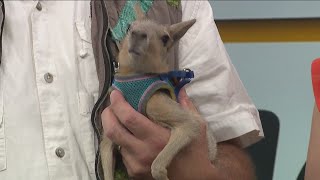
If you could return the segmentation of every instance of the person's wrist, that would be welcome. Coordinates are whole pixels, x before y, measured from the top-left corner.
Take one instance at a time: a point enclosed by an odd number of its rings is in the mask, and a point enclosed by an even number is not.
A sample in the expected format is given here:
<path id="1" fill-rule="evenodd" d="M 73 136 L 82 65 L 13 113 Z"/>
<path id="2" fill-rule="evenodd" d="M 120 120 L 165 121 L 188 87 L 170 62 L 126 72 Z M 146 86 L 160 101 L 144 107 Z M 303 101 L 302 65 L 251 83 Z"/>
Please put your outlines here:
<path id="1" fill-rule="evenodd" d="M 204 180 L 223 180 L 228 179 L 224 176 L 226 175 L 224 174 L 216 167 L 212 164 L 210 162 L 210 164 L 205 171 L 207 171 L 204 174 L 208 175 L 202 179 Z"/>
<path id="2" fill-rule="evenodd" d="M 216 180 L 218 176 L 217 172 L 218 170 L 212 165 L 210 161 L 205 158 L 205 159 L 202 157 L 198 158 L 194 156 L 190 159 L 187 157 L 178 155 L 173 161 L 169 167 L 168 172 L 170 179 L 177 179 L 192 180 L 196 179 L 203 180 L 212 180 L 212 179 Z M 194 162 L 197 161 L 199 162 Z"/>
<path id="3" fill-rule="evenodd" d="M 213 165 L 210 163 L 209 165 L 205 166 L 205 167 L 202 178 L 204 180 L 221 180 L 221 178 L 219 176 L 218 169 Z"/>

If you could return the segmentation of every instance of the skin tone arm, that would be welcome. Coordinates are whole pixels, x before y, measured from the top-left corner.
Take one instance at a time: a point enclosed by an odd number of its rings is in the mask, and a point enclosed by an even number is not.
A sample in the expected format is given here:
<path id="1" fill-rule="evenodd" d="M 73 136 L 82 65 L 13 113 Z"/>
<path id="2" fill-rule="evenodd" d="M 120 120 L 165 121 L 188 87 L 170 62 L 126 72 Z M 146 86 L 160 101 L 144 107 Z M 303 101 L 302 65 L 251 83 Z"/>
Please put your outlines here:
<path id="1" fill-rule="evenodd" d="M 308 180 L 316 180 L 320 178 L 320 170 L 319 172 L 320 164 L 320 157 L 319 153 L 320 149 L 320 140 L 319 142 L 320 134 L 319 128 L 320 126 L 320 114 L 318 109 L 316 105 L 314 105 L 314 107 L 312 121 L 311 131 L 309 143 L 307 160 L 306 164 L 305 179 Z"/>
<path id="2" fill-rule="evenodd" d="M 150 168 L 153 161 L 166 144 L 170 136 L 170 131 L 154 123 L 133 109 L 124 99 L 120 92 L 115 90 L 111 94 L 111 105 L 103 111 L 102 116 L 104 130 L 106 135 L 116 144 L 121 145 L 121 153 L 126 167 L 130 176 L 139 179 L 152 179 Z M 201 121 L 201 135 L 186 148 L 179 153 L 172 162 L 168 170 L 169 178 L 174 179 L 195 180 L 193 179 L 206 180 L 248 180 L 255 179 L 253 166 L 248 155 L 231 140 L 226 142 L 218 143 L 218 153 L 216 162 L 212 165 L 208 158 L 208 151 L 206 137 L 206 131 L 207 125 L 206 121 Z M 196 109 L 188 98 L 185 91 L 181 91 L 179 97 L 181 106 L 196 113 Z"/>

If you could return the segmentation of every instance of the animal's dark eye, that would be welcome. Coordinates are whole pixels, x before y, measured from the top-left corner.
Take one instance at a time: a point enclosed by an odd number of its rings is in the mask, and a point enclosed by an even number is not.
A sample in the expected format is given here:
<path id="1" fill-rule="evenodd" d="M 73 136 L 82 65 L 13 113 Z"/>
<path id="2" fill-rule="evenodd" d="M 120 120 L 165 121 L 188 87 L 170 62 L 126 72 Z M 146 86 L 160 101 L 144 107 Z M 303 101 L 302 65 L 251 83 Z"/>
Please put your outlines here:
<path id="1" fill-rule="evenodd" d="M 147 38 L 147 34 L 146 33 L 142 33 L 141 36 L 143 39 Z"/>
<path id="2" fill-rule="evenodd" d="M 161 37 L 161 41 L 162 41 L 164 46 L 166 46 L 169 40 L 169 36 L 168 35 L 164 35 Z"/>

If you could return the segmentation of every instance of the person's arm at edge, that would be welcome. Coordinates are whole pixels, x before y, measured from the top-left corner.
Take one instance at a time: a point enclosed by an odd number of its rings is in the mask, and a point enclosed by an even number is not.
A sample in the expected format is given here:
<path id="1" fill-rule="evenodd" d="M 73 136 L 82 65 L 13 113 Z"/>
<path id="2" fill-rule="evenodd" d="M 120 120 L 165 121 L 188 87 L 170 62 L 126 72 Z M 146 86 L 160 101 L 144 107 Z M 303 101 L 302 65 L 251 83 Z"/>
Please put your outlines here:
<path id="1" fill-rule="evenodd" d="M 202 173 L 198 173 L 199 177 L 196 178 L 203 180 L 252 180 L 256 179 L 254 167 L 250 157 L 247 152 L 234 143 L 232 139 L 228 141 L 218 143 L 218 153 L 214 165 L 210 164 L 200 167 L 203 168 Z M 175 161 L 169 172 L 175 172 L 169 176 L 173 179 L 185 179 L 185 175 L 181 173 L 177 169 L 185 168 L 183 167 L 187 162 L 185 161 L 191 162 L 191 159 L 185 158 L 180 154 L 182 157 Z M 192 175 L 194 175 L 197 173 L 187 172 L 190 174 L 189 179 L 193 179 Z"/>
<path id="2" fill-rule="evenodd" d="M 254 166 L 249 155 L 248 156 L 247 152 L 235 144 L 233 140 L 229 140 L 224 142 L 218 143 L 218 152 L 217 161 L 215 165 L 215 170 L 217 175 L 218 175 L 217 179 L 234 179 L 241 180 L 239 179 L 247 180 L 251 180 L 256 179 L 255 175 Z"/>
<path id="3" fill-rule="evenodd" d="M 241 148 L 238 142 L 237 138 L 225 141 L 217 144 L 218 151 L 214 165 L 208 163 L 200 168 L 204 168 L 203 173 L 193 173 L 191 169 L 189 170 L 191 171 L 190 176 L 195 174 L 204 175 L 198 179 L 205 179 L 212 180 L 210 179 L 219 180 L 252 180 L 256 179 L 255 173 L 255 169 L 250 157 L 245 150 Z M 184 168 L 186 163 L 192 161 L 192 156 L 190 161 L 190 158 L 183 158 L 183 156 L 191 156 L 183 152 L 176 157 L 176 162 L 173 162 L 173 165 L 171 171 L 176 172 L 176 174 L 173 174 L 172 179 L 184 179 L 187 177 L 179 177 L 179 168 Z M 197 146 L 200 147 L 202 143 L 206 144 L 207 143 L 202 141 L 207 140 L 205 136 L 208 123 L 204 121 L 200 124 L 202 125 L 201 132 L 201 136 L 198 141 L 193 143 L 186 151 L 196 151 Z M 183 107 L 185 107 L 192 111 L 197 111 L 196 109 L 186 94 L 185 91 L 181 91 L 180 96 L 180 101 Z M 185 171 L 185 169 L 181 169 L 181 171 Z M 182 156 L 181 158 L 178 156 Z M 192 148 L 195 147 L 195 149 Z M 201 157 L 198 158 L 201 159 Z"/>
<path id="4" fill-rule="evenodd" d="M 320 148 L 320 144 L 319 140 L 320 134 L 319 128 L 320 122 L 320 114 L 316 104 L 314 106 L 313 112 L 311 129 L 309 142 L 307 158 L 306 164 L 305 175 L 305 179 L 308 180 L 312 180 L 319 179 L 320 177 L 320 173 L 319 169 L 320 165 L 319 166 L 320 157 L 319 152 Z"/>

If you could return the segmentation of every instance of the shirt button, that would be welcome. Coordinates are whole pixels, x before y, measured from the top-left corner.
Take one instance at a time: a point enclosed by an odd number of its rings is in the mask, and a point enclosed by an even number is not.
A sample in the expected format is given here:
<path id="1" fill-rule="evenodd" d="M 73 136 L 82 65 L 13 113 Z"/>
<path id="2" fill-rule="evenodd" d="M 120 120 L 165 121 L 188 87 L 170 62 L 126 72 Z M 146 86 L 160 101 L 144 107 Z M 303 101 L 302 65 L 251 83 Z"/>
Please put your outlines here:
<path id="1" fill-rule="evenodd" d="M 48 83 L 52 83 L 53 81 L 53 75 L 49 73 L 46 73 L 44 76 L 45 81 Z"/>
<path id="2" fill-rule="evenodd" d="M 86 50 L 82 49 L 79 51 L 79 55 L 81 58 L 85 58 L 87 56 L 88 52 Z"/>
<path id="3" fill-rule="evenodd" d="M 61 158 L 64 157 L 65 153 L 64 149 L 60 147 L 56 148 L 55 152 L 57 156 L 57 157 Z"/>
<path id="4" fill-rule="evenodd" d="M 39 12 L 40 11 L 42 10 L 42 6 L 40 2 L 38 2 L 36 6 L 36 8 Z"/>

